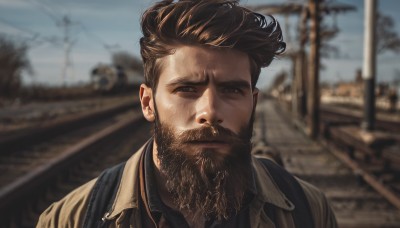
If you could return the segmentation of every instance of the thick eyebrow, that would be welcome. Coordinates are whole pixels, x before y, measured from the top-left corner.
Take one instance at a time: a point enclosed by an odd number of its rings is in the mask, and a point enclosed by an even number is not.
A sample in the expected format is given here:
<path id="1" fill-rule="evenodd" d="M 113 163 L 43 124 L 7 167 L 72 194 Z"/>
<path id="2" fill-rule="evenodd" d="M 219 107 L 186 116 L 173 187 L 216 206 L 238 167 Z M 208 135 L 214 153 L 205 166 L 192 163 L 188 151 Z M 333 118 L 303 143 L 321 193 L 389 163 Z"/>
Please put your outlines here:
<path id="1" fill-rule="evenodd" d="M 181 77 L 176 79 L 175 79 L 168 83 L 167 82 L 167 87 L 174 87 L 178 85 L 193 86 L 205 86 L 209 83 L 209 79 L 208 77 L 204 79 L 197 80 L 192 77 Z M 222 81 L 215 83 L 220 87 L 227 87 L 225 86 L 233 87 L 237 87 L 241 89 L 250 89 L 251 86 L 249 82 L 245 80 L 229 80 L 227 81 Z"/>
<path id="2" fill-rule="evenodd" d="M 237 87 L 241 89 L 250 89 L 250 87 L 251 87 L 249 82 L 244 80 L 231 80 L 233 81 L 228 81 L 218 82 L 217 84 L 218 86 L 222 86 Z"/>
<path id="3" fill-rule="evenodd" d="M 204 86 L 207 85 L 209 81 L 208 77 L 204 79 L 197 80 L 192 77 L 181 77 L 176 79 L 175 79 L 168 83 L 167 82 L 167 87 L 173 87 L 179 85 L 200 86 Z"/>

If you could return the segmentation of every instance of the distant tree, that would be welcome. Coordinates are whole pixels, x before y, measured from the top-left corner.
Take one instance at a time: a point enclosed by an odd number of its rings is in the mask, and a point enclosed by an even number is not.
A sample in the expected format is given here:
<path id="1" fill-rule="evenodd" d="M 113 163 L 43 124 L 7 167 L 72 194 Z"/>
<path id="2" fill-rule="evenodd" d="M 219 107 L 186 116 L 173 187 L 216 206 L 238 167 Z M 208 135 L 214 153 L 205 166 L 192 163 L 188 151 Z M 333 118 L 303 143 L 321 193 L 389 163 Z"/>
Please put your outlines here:
<path id="1" fill-rule="evenodd" d="M 287 78 L 287 73 L 286 71 L 282 71 L 276 75 L 274 79 L 271 87 L 273 88 L 277 88 L 283 84 Z"/>
<path id="2" fill-rule="evenodd" d="M 339 55 L 340 51 L 338 47 L 330 43 L 339 33 L 340 31 L 338 27 L 334 26 L 330 27 L 323 21 L 320 26 L 321 44 L 320 54 L 322 58 L 330 58 L 332 55 L 337 56 Z"/>
<path id="3" fill-rule="evenodd" d="M 4 36 L 0 36 L 0 96 L 7 97 L 12 97 L 18 94 L 19 90 L 21 86 L 21 75 L 24 70 L 29 74 L 33 75 L 33 71 L 29 60 L 27 54 L 28 46 L 23 43 L 17 43 L 11 40 Z"/>
<path id="4" fill-rule="evenodd" d="M 394 72 L 393 81 L 393 85 L 398 86 L 400 86 L 400 69 L 395 69 Z"/>
<path id="5" fill-rule="evenodd" d="M 119 66 L 125 69 L 129 70 L 133 70 L 144 73 L 143 72 L 143 67 L 142 63 L 140 59 L 134 56 L 127 52 L 123 51 L 119 52 L 117 52 L 112 55 L 112 62 L 115 66 Z"/>
<path id="6" fill-rule="evenodd" d="M 383 13 L 378 13 L 377 16 L 377 26 L 376 30 L 377 40 L 377 54 L 381 54 L 385 52 L 386 51 L 391 51 L 395 53 L 400 53 L 400 39 L 396 31 L 395 30 L 395 23 L 391 16 L 385 15 L 381 14 Z"/>
<path id="7" fill-rule="evenodd" d="M 356 71 L 354 81 L 357 83 L 361 83 L 363 82 L 362 73 L 361 67 L 360 69 L 359 67 Z"/>

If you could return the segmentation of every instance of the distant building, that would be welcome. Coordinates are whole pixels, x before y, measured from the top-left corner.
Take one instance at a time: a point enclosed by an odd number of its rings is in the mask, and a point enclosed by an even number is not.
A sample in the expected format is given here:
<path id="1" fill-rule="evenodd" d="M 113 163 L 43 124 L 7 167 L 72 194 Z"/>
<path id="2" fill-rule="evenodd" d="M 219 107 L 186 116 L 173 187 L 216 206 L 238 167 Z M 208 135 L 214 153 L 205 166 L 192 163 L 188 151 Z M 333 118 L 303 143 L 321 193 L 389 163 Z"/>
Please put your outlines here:
<path id="1" fill-rule="evenodd" d="M 335 87 L 333 91 L 333 95 L 338 96 L 352 97 L 355 98 L 362 97 L 363 95 L 363 84 L 358 82 L 343 82 L 335 85 Z"/>

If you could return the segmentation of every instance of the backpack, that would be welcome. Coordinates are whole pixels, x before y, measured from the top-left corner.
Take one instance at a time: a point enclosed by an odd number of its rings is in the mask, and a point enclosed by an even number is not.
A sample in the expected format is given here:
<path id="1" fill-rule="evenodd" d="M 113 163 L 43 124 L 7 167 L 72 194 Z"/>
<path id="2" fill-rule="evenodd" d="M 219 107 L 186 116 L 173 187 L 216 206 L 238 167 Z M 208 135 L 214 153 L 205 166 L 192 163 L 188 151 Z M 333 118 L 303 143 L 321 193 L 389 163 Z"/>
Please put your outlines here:
<path id="1" fill-rule="evenodd" d="M 125 164 L 125 162 L 106 170 L 100 175 L 91 192 L 90 198 L 84 220 L 84 227 L 93 228 L 107 227 L 107 222 L 101 219 L 106 212 L 110 210 L 114 201 L 123 171 Z M 296 179 L 291 174 L 281 167 L 268 159 L 262 158 L 256 158 L 262 163 L 264 167 L 271 175 L 274 181 L 279 187 L 280 189 L 295 206 L 294 210 L 292 211 L 292 215 L 296 228 L 314 228 L 313 218 L 308 201 L 302 188 Z M 275 216 L 274 209 L 275 206 L 271 204 L 266 204 L 264 208 L 270 218 L 276 223 L 274 220 Z"/>

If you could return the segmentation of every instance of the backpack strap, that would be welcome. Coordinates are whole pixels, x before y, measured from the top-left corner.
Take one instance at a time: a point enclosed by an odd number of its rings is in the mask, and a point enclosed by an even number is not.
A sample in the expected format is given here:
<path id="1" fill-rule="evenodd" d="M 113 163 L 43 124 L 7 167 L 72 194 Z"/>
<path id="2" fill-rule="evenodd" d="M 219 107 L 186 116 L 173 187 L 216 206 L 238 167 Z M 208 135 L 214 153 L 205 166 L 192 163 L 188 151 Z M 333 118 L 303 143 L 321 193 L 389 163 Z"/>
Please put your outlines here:
<path id="1" fill-rule="evenodd" d="M 304 192 L 298 181 L 287 171 L 272 161 L 268 159 L 262 158 L 257 158 L 261 162 L 266 170 L 270 173 L 274 181 L 285 195 L 295 206 L 292 215 L 296 228 L 314 228 L 314 221 L 308 201 Z M 274 205 L 267 205 L 268 210 L 271 214 L 275 215 L 273 208 L 270 207 Z M 271 219 L 275 220 L 275 216 L 272 216 Z"/>
<path id="2" fill-rule="evenodd" d="M 103 217 L 106 212 L 110 210 L 114 202 L 119 185 L 126 162 L 123 162 L 102 172 L 98 178 L 91 192 L 88 205 L 85 216 L 84 221 L 83 227 L 104 227 L 104 223 L 101 218 Z"/>

